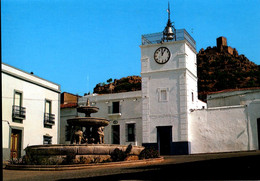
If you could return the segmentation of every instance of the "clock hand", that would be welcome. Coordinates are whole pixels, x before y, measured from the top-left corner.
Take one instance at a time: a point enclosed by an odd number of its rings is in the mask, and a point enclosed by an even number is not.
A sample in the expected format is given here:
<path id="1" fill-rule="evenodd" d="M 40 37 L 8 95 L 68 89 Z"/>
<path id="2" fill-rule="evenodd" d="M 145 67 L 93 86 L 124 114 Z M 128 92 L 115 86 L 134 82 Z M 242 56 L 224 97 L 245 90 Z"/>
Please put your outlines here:
<path id="1" fill-rule="evenodd" d="M 162 49 L 161 52 L 162 57 L 165 51 L 165 49 Z"/>

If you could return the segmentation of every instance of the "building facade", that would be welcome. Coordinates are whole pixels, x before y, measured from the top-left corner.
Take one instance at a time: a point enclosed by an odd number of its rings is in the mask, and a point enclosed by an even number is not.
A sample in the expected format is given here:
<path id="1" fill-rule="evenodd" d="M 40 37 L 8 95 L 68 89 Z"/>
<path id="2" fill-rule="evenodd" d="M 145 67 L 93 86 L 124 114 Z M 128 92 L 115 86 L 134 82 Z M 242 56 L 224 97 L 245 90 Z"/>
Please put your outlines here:
<path id="1" fill-rule="evenodd" d="M 24 149 L 29 145 L 54 144 L 58 143 L 60 131 L 59 130 L 60 108 L 60 87 L 59 85 L 18 69 L 9 65 L 2 63 L 1 77 L 2 79 L 2 126 L 3 160 L 8 160 L 12 158 L 19 158 L 25 154 Z"/>

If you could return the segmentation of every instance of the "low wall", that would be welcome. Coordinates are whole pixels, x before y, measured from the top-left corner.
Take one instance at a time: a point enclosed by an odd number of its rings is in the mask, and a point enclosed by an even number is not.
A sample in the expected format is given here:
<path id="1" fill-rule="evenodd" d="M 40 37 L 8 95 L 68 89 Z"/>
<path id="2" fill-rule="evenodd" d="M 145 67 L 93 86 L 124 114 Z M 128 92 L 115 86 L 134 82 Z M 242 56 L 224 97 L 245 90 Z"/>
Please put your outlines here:
<path id="1" fill-rule="evenodd" d="M 189 114 L 189 118 L 190 117 L 188 125 L 189 125 L 189 138 L 191 149 L 192 154 L 196 153 L 219 152 L 239 151 L 246 150 L 250 150 L 249 143 L 249 121 L 246 112 L 246 106 L 232 106 L 224 107 L 207 109 L 203 110 L 197 110 Z"/>

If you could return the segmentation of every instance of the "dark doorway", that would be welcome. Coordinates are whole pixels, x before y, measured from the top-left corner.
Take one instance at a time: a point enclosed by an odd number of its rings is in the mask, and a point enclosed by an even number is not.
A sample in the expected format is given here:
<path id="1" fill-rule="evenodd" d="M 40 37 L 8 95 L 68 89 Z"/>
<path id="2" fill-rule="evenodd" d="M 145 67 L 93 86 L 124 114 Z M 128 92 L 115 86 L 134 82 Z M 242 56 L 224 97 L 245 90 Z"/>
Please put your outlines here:
<path id="1" fill-rule="evenodd" d="M 157 129 L 157 141 L 160 155 L 170 155 L 171 153 L 172 137 L 172 126 L 158 126 Z"/>
<path id="2" fill-rule="evenodd" d="M 10 157 L 11 159 L 16 158 L 20 158 L 21 156 L 21 137 L 22 133 L 21 135 L 22 131 L 21 130 L 13 129 L 12 129 L 11 133 L 10 148 Z"/>
<path id="3" fill-rule="evenodd" d="M 258 148 L 260 151 L 260 118 L 258 118 L 257 121 L 257 127 L 258 141 Z"/>
<path id="4" fill-rule="evenodd" d="M 112 125 L 112 144 L 120 144 L 120 126 L 118 125 Z"/>

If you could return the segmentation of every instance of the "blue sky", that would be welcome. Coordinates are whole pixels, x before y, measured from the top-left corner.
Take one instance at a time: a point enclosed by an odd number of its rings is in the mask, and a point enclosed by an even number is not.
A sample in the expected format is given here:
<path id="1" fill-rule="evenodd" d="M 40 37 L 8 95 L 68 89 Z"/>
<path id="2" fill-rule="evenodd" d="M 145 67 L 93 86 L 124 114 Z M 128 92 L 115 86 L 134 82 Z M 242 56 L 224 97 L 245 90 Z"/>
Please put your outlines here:
<path id="1" fill-rule="evenodd" d="M 6 63 L 28 72 L 32 72 L 36 75 L 61 85 L 61 90 L 72 93 L 82 95 L 92 90 L 98 82 L 105 82 L 110 78 L 117 79 L 131 75 L 140 75 L 141 68 L 140 59 L 140 53 L 141 35 L 163 31 L 167 21 L 167 12 L 168 0 L 100 0 L 96 1 L 92 0 L 1 0 L 1 26 L 2 62 Z M 256 64 L 260 66 L 260 0 L 170 0 L 171 19 L 175 24 L 176 29 L 185 28 L 197 42 L 197 52 L 201 49 L 216 45 L 216 38 L 220 36 L 226 36 L 229 46 L 236 48 L 239 54 L 243 54 Z"/>

